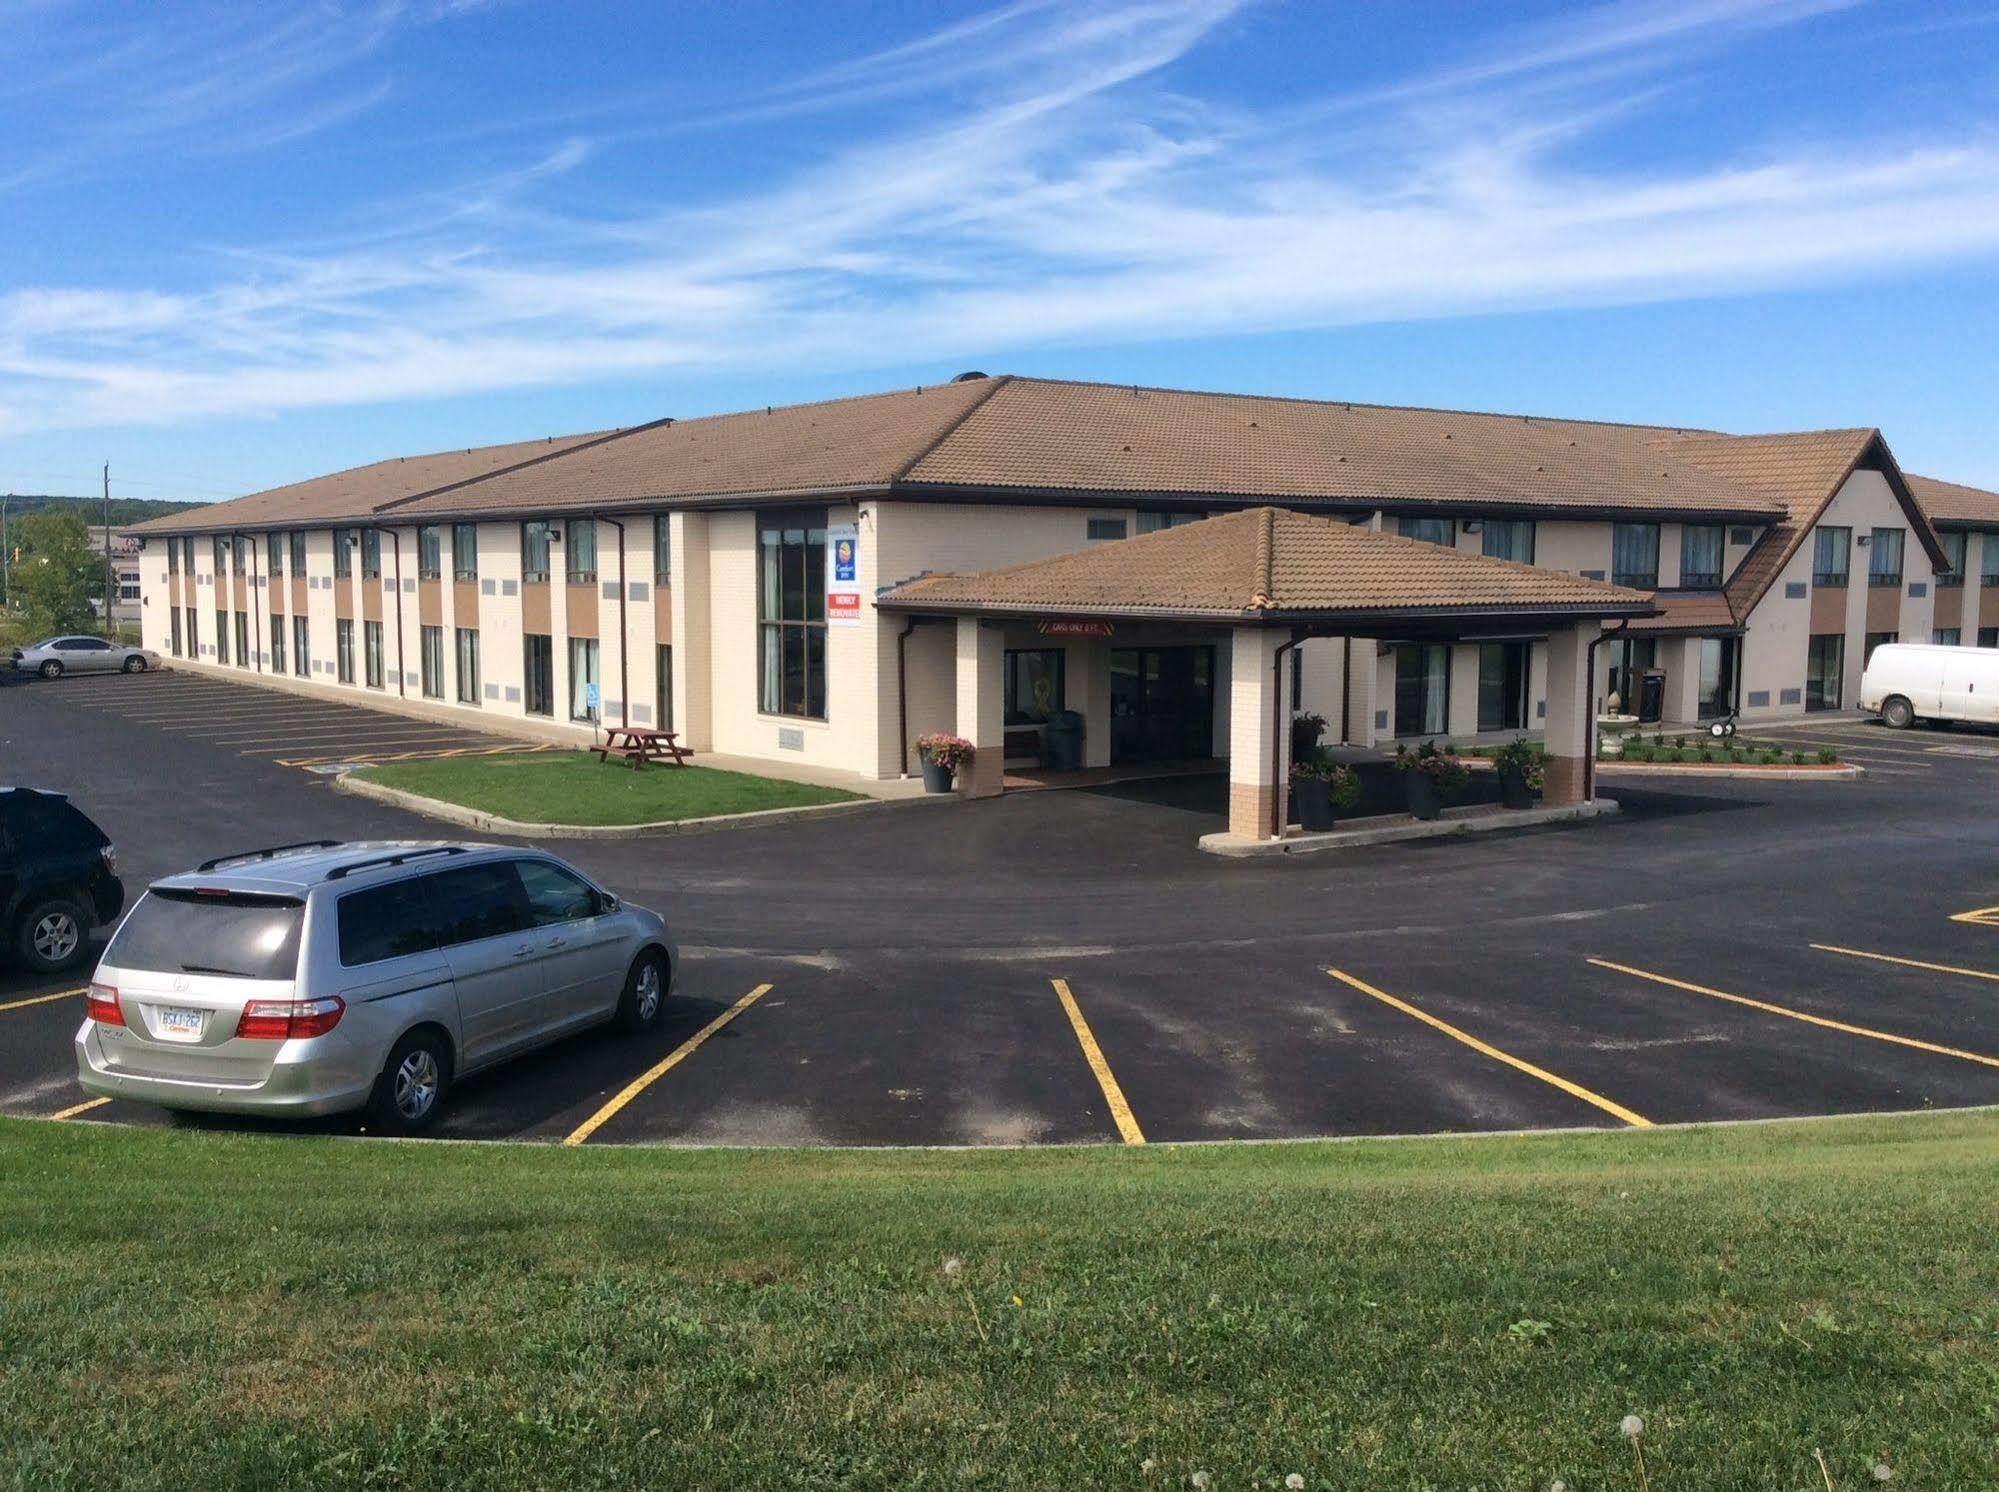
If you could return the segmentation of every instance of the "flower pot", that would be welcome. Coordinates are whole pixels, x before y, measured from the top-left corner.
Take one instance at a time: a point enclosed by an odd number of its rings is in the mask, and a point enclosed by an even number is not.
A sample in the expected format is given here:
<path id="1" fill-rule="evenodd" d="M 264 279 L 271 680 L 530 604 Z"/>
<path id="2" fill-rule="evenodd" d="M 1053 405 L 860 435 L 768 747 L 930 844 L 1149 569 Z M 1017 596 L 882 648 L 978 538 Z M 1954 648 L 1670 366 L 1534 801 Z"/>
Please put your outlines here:
<path id="1" fill-rule="evenodd" d="M 1437 820 L 1443 807 L 1441 793 L 1434 779 L 1423 770 L 1409 770 L 1402 773 L 1408 810 L 1413 817 L 1423 821 Z"/>
<path id="2" fill-rule="evenodd" d="M 1503 766 L 1499 769 L 1498 776 L 1502 805 L 1509 809 L 1526 809 L 1534 807 L 1539 797 L 1535 789 L 1528 787 L 1524 769 L 1517 766 Z"/>
<path id="3" fill-rule="evenodd" d="M 1322 779 L 1295 777 L 1290 782 L 1292 798 L 1299 824 L 1307 832 L 1328 832 L 1336 825 L 1336 810 L 1332 797 L 1332 784 Z"/>
<path id="4" fill-rule="evenodd" d="M 926 793 L 950 793 L 953 789 L 954 772 L 952 768 L 926 758 L 922 762 L 922 774 Z"/>

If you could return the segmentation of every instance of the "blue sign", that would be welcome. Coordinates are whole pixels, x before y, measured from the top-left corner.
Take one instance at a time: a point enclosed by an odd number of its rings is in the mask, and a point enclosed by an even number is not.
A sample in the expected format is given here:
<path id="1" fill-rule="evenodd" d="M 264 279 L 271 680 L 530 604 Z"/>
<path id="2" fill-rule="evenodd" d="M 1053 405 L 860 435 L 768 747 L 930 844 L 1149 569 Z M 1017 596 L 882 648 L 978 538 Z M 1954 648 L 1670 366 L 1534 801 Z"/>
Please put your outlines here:
<path id="1" fill-rule="evenodd" d="M 594 683 L 588 683 L 585 688 L 585 698 L 586 708 L 593 710 L 599 707 L 599 686 Z"/>
<path id="2" fill-rule="evenodd" d="M 856 572 L 857 540 L 851 537 L 841 537 L 835 540 L 834 570 L 835 580 L 853 582 L 857 577 Z"/>

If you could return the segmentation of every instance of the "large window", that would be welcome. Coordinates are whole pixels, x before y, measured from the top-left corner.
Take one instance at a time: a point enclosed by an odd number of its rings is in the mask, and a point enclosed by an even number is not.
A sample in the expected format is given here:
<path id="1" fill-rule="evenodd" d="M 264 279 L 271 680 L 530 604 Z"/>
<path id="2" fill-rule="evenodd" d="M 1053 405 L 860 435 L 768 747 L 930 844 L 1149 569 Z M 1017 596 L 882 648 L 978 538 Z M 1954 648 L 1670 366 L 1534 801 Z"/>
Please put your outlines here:
<path id="1" fill-rule="evenodd" d="M 286 642 L 283 616 L 277 613 L 271 613 L 269 617 L 270 631 L 270 656 L 271 666 L 274 672 L 283 673 L 286 669 Z"/>
<path id="2" fill-rule="evenodd" d="M 1957 627 L 1942 628 L 1933 628 L 1932 639 L 1933 644 L 1945 646 L 1959 646 L 1961 641 L 1961 629 Z"/>
<path id="3" fill-rule="evenodd" d="M 601 697 L 599 691 L 599 644 L 596 639 L 572 638 L 569 642 L 570 717 L 577 721 L 597 721 L 600 717 Z"/>
<path id="4" fill-rule="evenodd" d="M 1608 666 L 1605 695 L 1615 694 L 1619 700 L 1612 713 L 1637 714 L 1652 721 L 1659 718 L 1658 711 L 1647 716 L 1643 706 L 1643 676 L 1657 665 L 1657 639 L 1610 636 L 1603 650 Z"/>
<path id="5" fill-rule="evenodd" d="M 1939 532 L 1939 538 L 1947 560 L 1946 566 L 1935 574 L 1935 583 L 1938 589 L 1961 586 L 1964 578 L 1968 535 L 1965 531 Z"/>
<path id="6" fill-rule="evenodd" d="M 1814 634 L 1809 637 L 1805 694 L 1805 706 L 1808 711 L 1838 710 L 1843 701 L 1844 633 Z"/>
<path id="7" fill-rule="evenodd" d="M 1432 518 L 1403 516 L 1397 520 L 1397 531 L 1400 536 L 1449 547 L 1455 545 L 1455 520 L 1450 518 Z"/>
<path id="8" fill-rule="evenodd" d="M 656 646 L 656 726 L 661 729 L 673 729 L 673 680 L 672 647 L 666 643 Z"/>
<path id="9" fill-rule="evenodd" d="M 335 579 L 351 578 L 353 570 L 353 561 L 356 532 L 351 529 L 334 529 L 332 535 Z"/>
<path id="10" fill-rule="evenodd" d="M 1535 523 L 1530 520 L 1486 520 L 1481 527 L 1481 549 L 1484 556 L 1533 565 L 1535 553 Z"/>
<path id="11" fill-rule="evenodd" d="M 382 624 L 376 621 L 364 621 L 364 643 L 366 674 L 366 683 L 369 688 L 380 689 L 385 688 Z"/>
<path id="12" fill-rule="evenodd" d="M 189 606 L 184 609 L 185 624 L 184 622 L 186 655 L 191 658 L 199 657 L 198 620 L 198 610 L 193 606 Z"/>
<path id="13" fill-rule="evenodd" d="M 653 521 L 654 559 L 654 582 L 657 587 L 668 587 L 671 582 L 671 546 L 670 515 L 658 514 Z"/>
<path id="14" fill-rule="evenodd" d="M 1004 723 L 1008 725 L 1044 724 L 1051 714 L 1065 708 L 1065 651 L 1057 648 L 1009 651 L 1004 654 Z"/>
<path id="15" fill-rule="evenodd" d="M 1872 531 L 1869 549 L 1869 587 L 1900 587 L 1903 577 L 1903 557 L 1905 530 L 1897 528 L 1876 528 Z"/>
<path id="16" fill-rule="evenodd" d="M 443 696 L 443 658 L 441 626 L 423 625 L 420 629 L 420 674 L 422 696 L 440 700 Z"/>
<path id="17" fill-rule="evenodd" d="M 477 629 L 457 628 L 455 637 L 456 653 L 456 697 L 458 703 L 475 705 L 480 702 L 481 692 L 479 646 L 479 633 Z"/>
<path id="18" fill-rule="evenodd" d="M 1143 534 L 1186 525 L 1200 520 L 1206 515 L 1196 512 L 1153 510 L 1139 510 L 1136 516 L 1136 533 Z"/>
<path id="19" fill-rule="evenodd" d="M 230 660 L 228 616 L 224 608 L 218 606 L 215 611 L 216 653 L 218 662 L 226 665 Z"/>
<path id="20" fill-rule="evenodd" d="M 1870 663 L 1875 650 L 1881 646 L 1899 642 L 1899 633 L 1895 631 L 1866 632 L 1864 639 L 1863 668 Z"/>
<path id="21" fill-rule="evenodd" d="M 553 716 L 552 638 L 545 634 L 526 634 L 524 640 L 524 664 L 523 671 L 526 712 L 533 715 Z"/>
<path id="22" fill-rule="evenodd" d="M 295 578 L 304 578 L 307 573 L 307 543 L 305 531 L 293 531 L 289 536 L 290 562 L 290 574 Z"/>
<path id="23" fill-rule="evenodd" d="M 598 576 L 596 522 L 590 519 L 573 519 L 568 522 L 565 538 L 567 562 L 566 577 L 570 583 L 594 583 Z"/>
<path id="24" fill-rule="evenodd" d="M 765 714 L 826 719 L 825 509 L 793 509 L 758 514 L 759 709 Z"/>
<path id="25" fill-rule="evenodd" d="M 381 536 L 378 530 L 368 528 L 360 531 L 361 568 L 363 579 L 379 579 L 381 575 Z"/>
<path id="26" fill-rule="evenodd" d="M 167 571 L 169 575 L 175 575 L 179 573 L 180 541 L 169 538 L 166 546 L 167 564 Z"/>
<path id="27" fill-rule="evenodd" d="M 276 531 L 267 535 L 267 574 L 274 579 L 283 576 L 285 572 L 285 551 L 284 536 Z"/>
<path id="28" fill-rule="evenodd" d="M 192 535 L 182 539 L 183 567 L 185 573 L 192 577 L 196 574 L 196 540 Z"/>
<path id="29" fill-rule="evenodd" d="M 1449 648 L 1440 644 L 1408 644 L 1395 647 L 1395 735 L 1402 737 L 1437 735 L 1447 731 L 1448 672 Z"/>
<path id="30" fill-rule="evenodd" d="M 469 523 L 459 523 L 452 526 L 453 569 L 455 580 L 475 580 L 478 575 L 476 525 Z"/>
<path id="31" fill-rule="evenodd" d="M 1479 650 L 1478 707 L 1478 730 L 1483 731 L 1518 730 L 1526 727 L 1529 662 L 1529 646 L 1524 640 L 1481 644 Z"/>
<path id="32" fill-rule="evenodd" d="M 1821 526 L 1815 530 L 1814 545 L 1813 584 L 1820 587 L 1842 587 L 1848 584 L 1851 528 L 1843 526 Z"/>
<path id="33" fill-rule="evenodd" d="M 302 677 L 309 674 L 310 666 L 308 618 L 303 615 L 294 615 L 291 620 L 292 636 L 292 661 L 294 674 Z"/>
<path id="34" fill-rule="evenodd" d="M 355 652 L 353 622 L 348 619 L 336 619 L 336 652 L 338 681 L 344 684 L 355 683 Z"/>
<path id="35" fill-rule="evenodd" d="M 522 551 L 522 581 L 530 583 L 548 581 L 550 556 L 549 525 L 544 521 L 527 521 L 521 525 Z"/>
<path id="36" fill-rule="evenodd" d="M 174 608 L 169 611 L 170 621 L 170 646 L 171 654 L 176 657 L 182 656 L 182 614 L 180 608 Z"/>
<path id="37" fill-rule="evenodd" d="M 1703 719 L 1727 715 L 1733 711 L 1736 638 L 1732 637 L 1706 637 L 1700 640 L 1700 662 L 1698 716 Z"/>
<path id="38" fill-rule="evenodd" d="M 1980 627 L 1977 632 L 1977 646 L 1981 648 L 1999 648 L 1999 627 Z"/>
<path id="39" fill-rule="evenodd" d="M 1612 526 L 1612 579 L 1615 584 L 1642 589 L 1654 589 L 1658 581 L 1659 526 L 1647 523 L 1619 523 Z"/>
<path id="40" fill-rule="evenodd" d="M 1716 588 L 1721 586 L 1725 531 L 1721 525 L 1687 525 L 1682 527 L 1682 541 L 1680 585 L 1684 588 Z"/>
<path id="41" fill-rule="evenodd" d="M 239 667 L 250 668 L 252 661 L 249 640 L 249 614 L 245 611 L 239 610 L 234 613 L 234 631 L 235 661 Z"/>
<path id="42" fill-rule="evenodd" d="M 213 573 L 218 582 L 228 567 L 228 540 L 222 536 L 215 536 L 212 540 Z"/>
<path id="43" fill-rule="evenodd" d="M 1999 587 L 1999 531 L 1985 531 L 1981 541 L 1981 588 Z"/>
<path id="44" fill-rule="evenodd" d="M 239 577 L 245 575 L 249 550 L 249 540 L 243 535 L 234 536 L 231 546 L 231 573 Z"/>
<path id="45" fill-rule="evenodd" d="M 417 530 L 418 567 L 419 579 L 433 580 L 441 578 L 442 552 L 442 529 L 436 525 L 422 525 Z"/>

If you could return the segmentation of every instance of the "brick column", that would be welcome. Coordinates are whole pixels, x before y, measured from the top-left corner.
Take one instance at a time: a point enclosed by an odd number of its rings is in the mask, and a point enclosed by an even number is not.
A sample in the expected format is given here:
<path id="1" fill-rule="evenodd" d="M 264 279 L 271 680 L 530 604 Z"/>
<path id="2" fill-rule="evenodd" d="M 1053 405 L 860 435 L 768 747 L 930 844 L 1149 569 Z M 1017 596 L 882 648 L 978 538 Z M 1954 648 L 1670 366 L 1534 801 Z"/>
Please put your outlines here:
<path id="1" fill-rule="evenodd" d="M 983 627 L 977 617 L 959 617 L 956 626 L 956 732 L 975 746 L 973 763 L 958 772 L 957 789 L 967 797 L 995 796 L 1001 792 L 1004 772 L 1003 689 L 1004 638 L 998 627 Z"/>
<path id="2" fill-rule="evenodd" d="M 1585 757 L 1594 749 L 1594 700 L 1588 660 L 1589 646 L 1601 633 L 1598 624 L 1591 620 L 1548 636 L 1545 737 L 1547 754 L 1543 801 L 1548 807 L 1584 802 Z"/>
<path id="3" fill-rule="evenodd" d="M 1228 824 L 1230 834 L 1245 839 L 1273 839 L 1272 826 L 1288 784 L 1276 776 L 1276 733 L 1280 724 L 1273 714 L 1277 701 L 1275 665 L 1277 651 L 1289 638 L 1280 630 L 1242 627 L 1232 633 L 1229 690 L 1229 779 Z M 1288 709 L 1281 726 L 1288 736 Z"/>

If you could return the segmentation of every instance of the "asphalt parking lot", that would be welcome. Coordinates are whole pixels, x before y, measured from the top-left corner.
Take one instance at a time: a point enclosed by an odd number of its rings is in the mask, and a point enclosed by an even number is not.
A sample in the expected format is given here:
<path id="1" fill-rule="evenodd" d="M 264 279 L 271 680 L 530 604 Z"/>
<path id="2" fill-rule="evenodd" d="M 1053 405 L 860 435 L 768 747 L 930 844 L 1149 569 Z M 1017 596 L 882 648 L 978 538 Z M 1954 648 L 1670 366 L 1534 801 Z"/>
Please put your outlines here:
<path id="1" fill-rule="evenodd" d="M 1662 1123 L 1999 1103 L 1999 736 L 1959 730 L 1897 734 L 1849 717 L 1823 717 L 1755 735 L 1833 744 L 1870 771 L 1862 782 L 1787 783 L 1622 776 L 1605 784 L 1625 813 L 1588 829 L 1424 842 L 1293 861 L 1219 862 L 1193 846 L 1218 809 L 1215 781 L 1043 793 L 681 838 L 551 844 L 618 892 L 666 913 L 684 947 L 682 980 L 660 1028 L 640 1040 L 593 1032 L 462 1085 L 441 1132 L 459 1137 L 739 1143 L 968 1144 L 1206 1140 Z M 310 837 L 446 837 L 444 825 L 331 791 L 326 779 L 212 733 L 248 686 L 162 677 L 0 690 L 0 776 L 67 791 L 116 838 L 128 887 L 227 851 Z M 83 1104 L 69 1057 L 84 982 L 41 983 L 0 976 L 0 1112 L 138 1123 L 164 1122 L 141 1104 Z M 162 686 L 216 689 L 206 730 L 141 709 Z"/>

